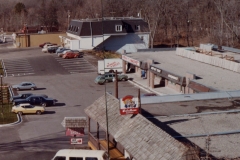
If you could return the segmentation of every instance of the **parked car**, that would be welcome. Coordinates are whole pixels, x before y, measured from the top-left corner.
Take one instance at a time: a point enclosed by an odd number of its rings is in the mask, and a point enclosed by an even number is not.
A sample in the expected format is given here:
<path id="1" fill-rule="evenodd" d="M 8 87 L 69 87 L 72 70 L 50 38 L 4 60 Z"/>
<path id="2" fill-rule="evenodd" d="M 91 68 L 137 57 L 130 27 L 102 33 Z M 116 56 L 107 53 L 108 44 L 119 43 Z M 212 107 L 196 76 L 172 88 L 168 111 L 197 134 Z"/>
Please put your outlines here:
<path id="1" fill-rule="evenodd" d="M 69 49 L 67 49 L 63 51 L 58 53 L 57 54 L 58 57 L 62 57 L 64 54 L 72 50 Z"/>
<path id="2" fill-rule="evenodd" d="M 80 53 L 78 50 L 66 50 L 61 53 L 58 53 L 59 58 L 60 57 L 64 57 L 62 56 L 64 55 L 71 52 L 71 53 L 76 54 L 80 55 L 79 56 L 79 57 L 83 56 L 83 52 Z"/>
<path id="3" fill-rule="evenodd" d="M 42 51 L 43 53 L 47 53 L 48 52 L 48 48 L 55 47 L 59 47 L 56 45 L 51 44 L 47 44 L 43 47 Z"/>
<path id="4" fill-rule="evenodd" d="M 65 47 L 59 47 L 56 51 L 55 53 L 57 54 L 57 52 L 58 52 L 64 48 Z"/>
<path id="5" fill-rule="evenodd" d="M 18 91 L 21 90 L 33 90 L 37 89 L 37 87 L 34 83 L 30 82 L 22 82 L 22 83 L 15 85 L 12 86 L 12 88 L 18 90 Z"/>
<path id="6" fill-rule="evenodd" d="M 45 98 L 44 96 L 36 95 L 32 95 L 25 99 L 17 99 L 13 101 L 13 105 L 16 105 L 24 103 L 29 103 L 33 105 L 41 105 L 46 107 L 47 106 L 54 106 L 56 104 L 57 100 L 50 98 Z"/>
<path id="7" fill-rule="evenodd" d="M 66 53 L 61 57 L 65 59 L 76 58 L 80 57 L 80 54 L 79 53 L 75 53 L 70 51 Z"/>
<path id="8" fill-rule="evenodd" d="M 68 48 L 60 48 L 56 50 L 56 54 L 58 55 L 60 53 L 64 52 L 66 50 L 71 50 Z"/>
<path id="9" fill-rule="evenodd" d="M 29 97 L 30 96 L 35 95 L 32 93 L 25 93 L 21 94 L 14 96 L 11 97 L 10 100 L 12 102 L 17 99 L 25 99 Z M 43 94 L 39 95 L 42 96 L 46 98 L 48 98 L 48 96 Z"/>
<path id="10" fill-rule="evenodd" d="M 44 48 L 42 47 L 46 44 L 52 44 L 50 42 L 46 42 L 44 43 L 39 45 L 39 47 Z"/>
<path id="11" fill-rule="evenodd" d="M 114 77 L 115 79 L 115 74 L 113 73 L 105 73 L 105 74 L 97 76 L 95 80 L 95 83 L 98 84 L 104 84 L 106 82 L 112 82 L 113 80 Z M 117 76 L 119 81 L 124 81 L 128 80 L 128 76 L 124 74 L 118 74 Z"/>
<path id="12" fill-rule="evenodd" d="M 52 47 L 48 47 L 47 50 L 48 53 L 55 53 L 58 48 L 60 47 L 58 46 L 50 46 Z"/>
<path id="13" fill-rule="evenodd" d="M 45 110 L 45 108 L 41 106 L 35 106 L 28 103 L 22 103 L 24 104 L 20 104 L 12 107 L 12 112 L 20 115 L 24 114 L 28 114 L 35 113 L 39 115 L 43 113 Z"/>

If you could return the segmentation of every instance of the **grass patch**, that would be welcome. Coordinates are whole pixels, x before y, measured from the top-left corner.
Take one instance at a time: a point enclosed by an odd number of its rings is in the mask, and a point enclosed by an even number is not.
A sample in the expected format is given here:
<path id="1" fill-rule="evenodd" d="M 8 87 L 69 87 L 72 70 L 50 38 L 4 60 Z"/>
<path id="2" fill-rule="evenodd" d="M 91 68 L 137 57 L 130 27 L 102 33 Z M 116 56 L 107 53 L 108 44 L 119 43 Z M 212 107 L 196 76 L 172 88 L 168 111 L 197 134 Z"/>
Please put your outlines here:
<path id="1" fill-rule="evenodd" d="M 84 53 L 90 54 L 96 56 L 94 57 L 98 57 L 100 59 L 106 59 L 117 58 L 121 58 L 121 55 L 115 52 L 107 51 L 99 51 L 89 50 L 85 50 Z"/>
<path id="2" fill-rule="evenodd" d="M 12 107 L 12 103 L 7 104 L 6 102 L 5 104 L 1 105 L 0 106 L 0 124 L 7 124 L 15 122 L 18 120 L 17 117 L 17 115 L 16 114 L 11 112 Z"/>

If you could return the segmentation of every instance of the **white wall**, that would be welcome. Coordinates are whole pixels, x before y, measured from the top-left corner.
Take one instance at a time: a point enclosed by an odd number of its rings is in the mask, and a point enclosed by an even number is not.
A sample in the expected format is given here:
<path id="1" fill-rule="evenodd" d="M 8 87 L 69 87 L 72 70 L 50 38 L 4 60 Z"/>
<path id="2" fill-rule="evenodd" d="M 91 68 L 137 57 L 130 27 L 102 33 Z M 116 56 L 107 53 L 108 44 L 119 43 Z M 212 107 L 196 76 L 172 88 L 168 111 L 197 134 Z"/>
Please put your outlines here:
<path id="1" fill-rule="evenodd" d="M 71 40 L 70 43 L 70 49 L 75 50 L 79 50 L 80 46 L 80 40 Z"/>

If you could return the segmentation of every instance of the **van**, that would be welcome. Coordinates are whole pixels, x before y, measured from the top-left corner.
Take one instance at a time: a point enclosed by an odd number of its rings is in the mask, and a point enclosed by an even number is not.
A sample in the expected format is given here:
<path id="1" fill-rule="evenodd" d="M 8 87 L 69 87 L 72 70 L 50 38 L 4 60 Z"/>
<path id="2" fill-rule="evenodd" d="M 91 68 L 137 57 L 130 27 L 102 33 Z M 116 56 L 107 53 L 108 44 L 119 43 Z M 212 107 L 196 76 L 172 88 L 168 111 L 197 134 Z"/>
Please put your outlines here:
<path id="1" fill-rule="evenodd" d="M 100 150 L 92 150 L 76 149 L 62 149 L 57 152 L 52 160 L 107 160 L 107 155 L 106 151 Z"/>

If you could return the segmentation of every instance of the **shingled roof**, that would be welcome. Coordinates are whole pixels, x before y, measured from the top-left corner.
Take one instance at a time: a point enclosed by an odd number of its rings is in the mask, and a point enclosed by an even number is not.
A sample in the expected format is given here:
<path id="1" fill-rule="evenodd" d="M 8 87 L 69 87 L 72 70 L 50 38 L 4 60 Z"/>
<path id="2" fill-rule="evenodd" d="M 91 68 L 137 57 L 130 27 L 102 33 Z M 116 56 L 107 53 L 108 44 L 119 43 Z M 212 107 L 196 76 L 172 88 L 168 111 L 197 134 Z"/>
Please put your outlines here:
<path id="1" fill-rule="evenodd" d="M 138 18 L 123 18 L 125 17 L 119 18 L 117 18 L 113 17 L 115 18 L 104 18 L 104 20 L 100 19 L 91 19 L 75 20 L 71 20 L 70 24 L 68 28 L 67 33 L 70 33 L 79 36 L 96 36 L 104 34 L 102 33 L 107 34 L 122 35 L 130 33 L 149 33 L 148 23 L 143 20 L 144 19 Z M 122 27 L 122 31 L 118 32 L 116 31 L 115 26 L 117 25 L 121 25 Z M 136 26 L 139 26 L 139 30 L 136 30 Z M 103 21 L 103 26 L 102 24 Z"/>
<path id="2" fill-rule="evenodd" d="M 190 148 L 189 148 L 169 135 L 169 134 L 152 123 L 140 114 L 134 116 L 130 115 L 120 115 L 119 108 L 119 100 L 109 94 L 106 94 L 108 115 L 108 128 L 109 132 L 115 139 L 119 143 L 137 160 L 155 159 L 164 160 L 185 160 L 189 153 Z M 106 110 L 105 95 L 98 99 L 91 105 L 86 108 L 85 111 L 88 116 L 95 121 L 99 123 L 102 128 L 106 130 Z"/>

